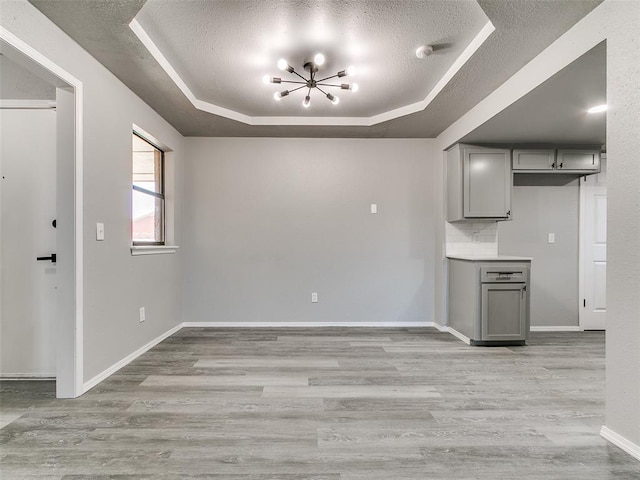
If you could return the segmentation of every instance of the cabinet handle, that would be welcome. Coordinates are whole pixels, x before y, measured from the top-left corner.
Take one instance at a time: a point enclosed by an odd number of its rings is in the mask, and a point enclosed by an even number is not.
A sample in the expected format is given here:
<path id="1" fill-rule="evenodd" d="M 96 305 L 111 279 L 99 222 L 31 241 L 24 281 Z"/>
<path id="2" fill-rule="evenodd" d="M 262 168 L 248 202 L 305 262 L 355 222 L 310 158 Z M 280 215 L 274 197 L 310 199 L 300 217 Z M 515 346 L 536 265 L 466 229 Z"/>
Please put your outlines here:
<path id="1" fill-rule="evenodd" d="M 563 168 L 563 162 L 561 162 L 559 166 L 559 168 Z"/>
<path id="2" fill-rule="evenodd" d="M 54 253 L 49 256 L 37 257 L 36 259 L 39 261 L 43 261 L 50 260 L 52 264 L 57 262 L 57 255 Z"/>
<path id="3" fill-rule="evenodd" d="M 506 216 L 509 217 L 511 215 L 511 211 L 510 210 L 506 212 Z"/>
<path id="4" fill-rule="evenodd" d="M 556 163 L 554 163 L 556 162 L 552 163 L 551 167 L 554 168 L 556 167 Z"/>

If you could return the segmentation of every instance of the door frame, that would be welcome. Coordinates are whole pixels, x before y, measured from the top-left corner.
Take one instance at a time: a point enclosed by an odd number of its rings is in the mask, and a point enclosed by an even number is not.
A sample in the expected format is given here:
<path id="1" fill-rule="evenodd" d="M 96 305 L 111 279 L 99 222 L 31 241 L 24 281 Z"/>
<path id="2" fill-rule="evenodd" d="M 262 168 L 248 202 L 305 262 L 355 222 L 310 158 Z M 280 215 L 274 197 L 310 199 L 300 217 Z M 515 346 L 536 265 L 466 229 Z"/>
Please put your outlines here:
<path id="1" fill-rule="evenodd" d="M 54 85 L 65 84 L 73 93 L 73 110 L 65 121 L 73 124 L 73 146 L 69 145 L 69 150 L 73 152 L 73 168 L 68 171 L 60 168 L 60 161 L 56 161 L 57 176 L 64 175 L 64 180 L 73 187 L 72 195 L 64 198 L 65 192 L 56 192 L 58 205 L 63 200 L 65 204 L 72 205 L 73 233 L 68 239 L 62 239 L 65 244 L 61 247 L 73 252 L 73 264 L 64 269 L 67 273 L 60 276 L 60 285 L 70 294 L 64 296 L 67 302 L 60 311 L 72 312 L 71 318 L 57 318 L 57 334 L 55 342 L 58 351 L 56 365 L 56 397 L 61 398 L 74 398 L 82 395 L 83 391 L 83 83 L 50 59 L 1 26 L 0 27 L 0 42 L 3 54 L 19 63 L 26 60 L 38 67 L 36 74 L 50 80 Z"/>
<path id="2" fill-rule="evenodd" d="M 580 331 L 584 331 L 585 324 L 583 300 L 585 299 L 586 286 L 584 277 L 585 273 L 585 254 L 586 248 L 590 248 L 586 244 L 586 236 L 585 232 L 586 224 L 586 214 L 585 210 L 586 200 L 586 194 L 582 175 L 579 179 L 579 228 L 578 249 L 579 253 L 578 266 L 578 299 L 579 327 Z M 601 153 L 600 165 L 601 171 L 607 169 L 607 158 L 606 153 Z"/>

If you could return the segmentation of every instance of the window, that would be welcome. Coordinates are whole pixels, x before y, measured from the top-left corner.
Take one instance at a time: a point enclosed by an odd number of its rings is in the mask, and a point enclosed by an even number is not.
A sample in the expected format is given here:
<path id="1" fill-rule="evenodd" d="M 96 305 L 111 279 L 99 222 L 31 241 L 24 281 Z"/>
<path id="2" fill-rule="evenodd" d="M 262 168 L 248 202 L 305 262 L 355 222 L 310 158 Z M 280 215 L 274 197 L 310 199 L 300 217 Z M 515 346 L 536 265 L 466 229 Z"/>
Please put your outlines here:
<path id="1" fill-rule="evenodd" d="M 165 206 L 164 175 L 164 152 L 134 132 L 132 136 L 132 223 L 131 228 L 133 245 L 165 245 Z"/>

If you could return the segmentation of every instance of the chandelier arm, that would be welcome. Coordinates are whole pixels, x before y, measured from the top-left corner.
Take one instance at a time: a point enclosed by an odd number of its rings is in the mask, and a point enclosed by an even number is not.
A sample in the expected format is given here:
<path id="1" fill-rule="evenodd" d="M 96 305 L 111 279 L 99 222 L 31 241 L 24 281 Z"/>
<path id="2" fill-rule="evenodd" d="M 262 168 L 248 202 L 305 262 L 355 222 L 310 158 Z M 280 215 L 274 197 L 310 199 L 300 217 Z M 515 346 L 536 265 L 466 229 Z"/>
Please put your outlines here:
<path id="1" fill-rule="evenodd" d="M 289 90 L 289 93 L 292 93 L 303 88 L 305 88 L 305 85 L 304 85 L 302 86 L 301 86 L 291 90 Z"/>
<path id="2" fill-rule="evenodd" d="M 322 90 L 322 89 L 317 86 L 315 88 L 317 89 L 326 96 L 328 94 Z"/>
<path id="3" fill-rule="evenodd" d="M 305 82 L 299 81 L 285 80 L 281 80 L 280 84 L 281 83 L 299 84 L 303 84 L 305 85 L 307 84 L 306 80 Z"/>
<path id="4" fill-rule="evenodd" d="M 338 77 L 338 74 L 336 74 L 319 80 L 316 81 L 318 82 L 322 82 L 329 79 L 333 78 Z"/>
<path id="5" fill-rule="evenodd" d="M 317 83 L 317 85 L 327 86 L 332 87 L 336 87 L 340 88 L 343 86 L 340 84 L 335 84 L 321 83 Z"/>
<path id="6" fill-rule="evenodd" d="M 305 80 L 306 83 L 307 79 L 303 76 L 298 73 L 294 70 L 290 73 L 292 73 L 296 75 L 302 79 Z"/>

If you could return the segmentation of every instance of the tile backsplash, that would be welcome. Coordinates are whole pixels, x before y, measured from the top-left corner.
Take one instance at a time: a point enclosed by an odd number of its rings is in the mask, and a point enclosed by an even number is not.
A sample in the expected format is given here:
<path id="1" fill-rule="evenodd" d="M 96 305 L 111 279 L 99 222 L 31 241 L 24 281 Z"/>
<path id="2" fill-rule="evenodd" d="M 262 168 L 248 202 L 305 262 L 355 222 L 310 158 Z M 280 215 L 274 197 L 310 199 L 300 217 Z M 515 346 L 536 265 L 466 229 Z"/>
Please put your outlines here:
<path id="1" fill-rule="evenodd" d="M 448 223 L 447 221 L 445 230 L 446 238 L 446 255 L 497 255 L 498 251 L 497 237 L 498 235 L 498 222 L 470 222 Z"/>

